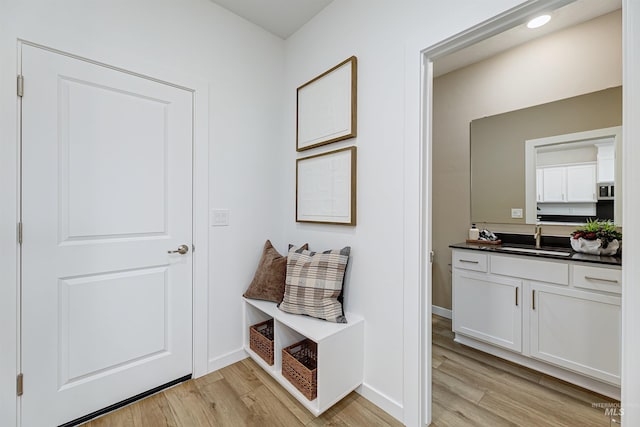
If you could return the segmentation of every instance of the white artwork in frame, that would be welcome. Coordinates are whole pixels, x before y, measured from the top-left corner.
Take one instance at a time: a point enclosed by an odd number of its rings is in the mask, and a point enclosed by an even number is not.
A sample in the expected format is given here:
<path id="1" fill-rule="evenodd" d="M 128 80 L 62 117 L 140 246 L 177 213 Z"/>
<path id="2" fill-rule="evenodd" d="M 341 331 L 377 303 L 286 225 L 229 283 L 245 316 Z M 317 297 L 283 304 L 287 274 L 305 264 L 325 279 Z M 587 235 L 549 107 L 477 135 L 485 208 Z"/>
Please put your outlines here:
<path id="1" fill-rule="evenodd" d="M 356 226 L 356 147 L 348 147 L 341 149 L 304 158 L 297 159 L 296 172 L 296 222 L 302 222 L 338 224 Z"/>
<path id="2" fill-rule="evenodd" d="M 353 56 L 301 86 L 297 90 L 297 110 L 296 147 L 297 151 L 301 151 L 342 140 L 355 137 L 357 128 L 357 58 Z"/>

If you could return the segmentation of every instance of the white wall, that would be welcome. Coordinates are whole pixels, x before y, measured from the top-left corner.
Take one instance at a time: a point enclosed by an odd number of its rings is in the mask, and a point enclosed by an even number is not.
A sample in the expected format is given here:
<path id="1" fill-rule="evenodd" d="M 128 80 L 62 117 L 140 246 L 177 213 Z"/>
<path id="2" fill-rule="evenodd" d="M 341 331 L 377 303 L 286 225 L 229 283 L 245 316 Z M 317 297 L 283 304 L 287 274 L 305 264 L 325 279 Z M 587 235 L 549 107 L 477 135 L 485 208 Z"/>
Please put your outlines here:
<path id="1" fill-rule="evenodd" d="M 424 47 L 434 44 L 519 3 L 513 0 L 497 0 L 478 2 L 471 0 L 451 2 L 415 0 L 392 1 L 388 0 L 340 0 L 332 3 L 286 42 L 285 133 L 281 149 L 285 197 L 281 214 L 286 221 L 285 235 L 289 241 L 297 243 L 308 242 L 312 250 L 321 250 L 351 245 L 352 255 L 346 286 L 346 309 L 363 315 L 366 320 L 365 345 L 365 383 L 361 393 L 397 417 L 403 418 L 403 287 L 418 285 L 403 282 L 403 195 L 405 50 L 413 40 L 426 41 Z M 295 96 L 297 87 L 352 55 L 358 56 L 358 138 L 295 154 Z M 358 214 L 356 227 L 299 224 L 295 222 L 295 158 L 352 145 L 358 145 Z"/>
<path id="2" fill-rule="evenodd" d="M 209 350 L 210 368 L 226 360 L 223 356 L 242 348 L 242 321 L 240 296 L 251 279 L 265 239 L 271 238 L 278 248 L 284 250 L 278 196 L 279 181 L 277 152 L 273 149 L 281 140 L 284 42 L 206 0 L 145 0 L 129 1 L 65 0 L 53 2 L 44 0 L 2 0 L 0 6 L 0 278 L 0 426 L 14 425 L 16 357 L 16 240 L 16 167 L 17 163 L 15 78 L 16 72 L 16 40 L 20 38 L 88 58 L 152 76 L 178 75 L 209 82 L 210 207 L 231 209 L 230 226 L 210 229 L 210 273 Z"/>

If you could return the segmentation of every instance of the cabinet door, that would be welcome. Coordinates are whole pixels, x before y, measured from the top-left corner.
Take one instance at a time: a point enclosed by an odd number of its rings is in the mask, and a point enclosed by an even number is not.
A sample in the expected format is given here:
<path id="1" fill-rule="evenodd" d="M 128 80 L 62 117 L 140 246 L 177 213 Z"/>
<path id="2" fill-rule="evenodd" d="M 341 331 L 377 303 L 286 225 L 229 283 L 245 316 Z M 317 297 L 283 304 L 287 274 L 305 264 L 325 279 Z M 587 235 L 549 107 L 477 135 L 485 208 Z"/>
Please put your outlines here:
<path id="1" fill-rule="evenodd" d="M 511 350 L 519 352 L 522 350 L 522 338 L 521 281 L 513 279 L 455 269 L 453 279 L 453 324 L 454 332 L 474 338 Z"/>
<path id="2" fill-rule="evenodd" d="M 532 295 L 530 317 L 530 349 L 532 357 L 566 368 L 615 385 L 620 385 L 621 309 L 620 311 L 621 298 L 617 297 L 580 291 L 532 282 L 531 287 Z"/>
<path id="3" fill-rule="evenodd" d="M 543 202 L 564 202 L 566 199 L 565 191 L 566 185 L 566 167 L 550 167 L 543 169 L 543 187 L 542 196 Z"/>
<path id="4" fill-rule="evenodd" d="M 598 148 L 597 161 L 597 182 L 613 182 L 615 178 L 615 148 L 613 143 L 608 144 L 595 144 Z"/>
<path id="5" fill-rule="evenodd" d="M 568 202 L 596 202 L 596 165 L 591 164 L 567 167 L 567 176 L 566 180 L 567 184 L 567 189 L 566 198 Z"/>
<path id="6" fill-rule="evenodd" d="M 608 158 L 598 159 L 597 182 L 614 182 L 615 178 L 615 159 L 612 157 Z"/>
<path id="7" fill-rule="evenodd" d="M 540 202 L 544 201 L 543 196 L 544 183 L 543 174 L 544 174 L 543 169 L 537 169 L 536 172 L 536 199 L 539 203 Z"/>

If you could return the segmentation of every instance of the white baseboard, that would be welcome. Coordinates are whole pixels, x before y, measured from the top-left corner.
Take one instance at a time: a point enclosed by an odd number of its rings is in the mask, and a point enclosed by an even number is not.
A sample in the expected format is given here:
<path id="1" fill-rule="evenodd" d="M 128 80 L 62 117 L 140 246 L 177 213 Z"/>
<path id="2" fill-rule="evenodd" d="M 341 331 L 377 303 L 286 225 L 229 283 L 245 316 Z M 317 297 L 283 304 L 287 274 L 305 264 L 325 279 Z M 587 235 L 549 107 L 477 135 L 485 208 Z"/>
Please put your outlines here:
<path id="1" fill-rule="evenodd" d="M 218 370 L 237 362 L 244 359 L 248 357 L 248 355 L 242 347 L 240 349 L 233 351 L 221 356 L 215 358 L 209 359 L 208 364 L 208 373 Z"/>
<path id="2" fill-rule="evenodd" d="M 370 386 L 364 383 L 356 389 L 359 394 L 401 422 L 403 422 L 403 406 L 397 402 Z"/>
<path id="3" fill-rule="evenodd" d="M 452 310 L 441 307 L 440 306 L 432 305 L 432 314 L 435 314 L 448 319 L 452 319 Z"/>

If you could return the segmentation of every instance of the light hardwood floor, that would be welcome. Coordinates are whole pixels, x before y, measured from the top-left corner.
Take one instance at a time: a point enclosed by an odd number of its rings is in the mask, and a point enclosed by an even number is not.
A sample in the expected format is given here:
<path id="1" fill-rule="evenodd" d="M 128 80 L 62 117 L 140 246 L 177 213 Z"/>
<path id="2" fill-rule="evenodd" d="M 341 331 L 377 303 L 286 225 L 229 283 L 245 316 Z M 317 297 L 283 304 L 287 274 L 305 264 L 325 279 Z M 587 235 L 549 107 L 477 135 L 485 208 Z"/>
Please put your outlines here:
<path id="1" fill-rule="evenodd" d="M 592 403 L 620 403 L 614 400 L 591 392 L 540 373 L 461 345 L 454 342 L 450 320 L 434 315 L 432 324 L 433 328 L 432 365 L 433 381 L 432 426 L 529 426 L 533 427 L 552 426 L 584 427 L 591 426 L 610 426 L 610 421 L 602 408 L 594 408 Z"/>
<path id="2" fill-rule="evenodd" d="M 533 371 L 458 344 L 453 341 L 450 320 L 433 316 L 433 426 L 485 426 L 489 427 L 510 426 L 566 426 L 570 427 L 609 426 L 609 418 L 604 416 L 604 409 L 592 407 L 592 403 L 610 403 L 615 401 Z M 186 382 L 87 423 L 84 427 L 131 427 L 272 426 L 401 426 L 399 422 L 356 393 L 352 393 L 320 417 L 315 418 L 252 360 L 247 359 L 198 379 Z"/>
<path id="3" fill-rule="evenodd" d="M 269 375 L 250 359 L 246 359 L 203 377 L 183 383 L 85 424 L 85 427 L 206 427 L 280 426 L 284 427 L 309 426 L 317 427 L 324 426 L 402 426 L 395 419 L 356 393 L 351 393 L 337 404 L 317 418 L 309 412 Z"/>

